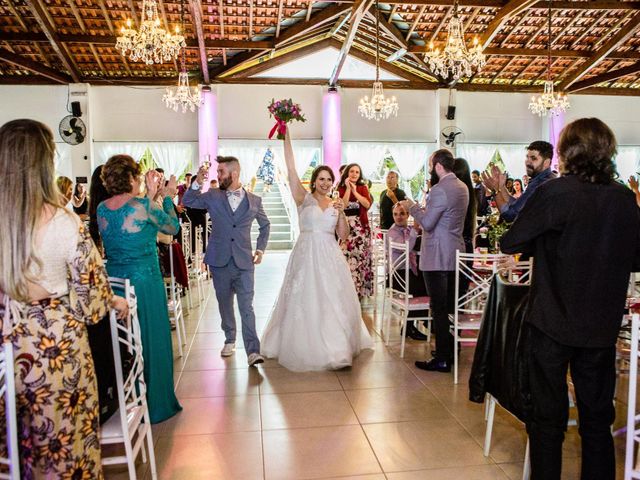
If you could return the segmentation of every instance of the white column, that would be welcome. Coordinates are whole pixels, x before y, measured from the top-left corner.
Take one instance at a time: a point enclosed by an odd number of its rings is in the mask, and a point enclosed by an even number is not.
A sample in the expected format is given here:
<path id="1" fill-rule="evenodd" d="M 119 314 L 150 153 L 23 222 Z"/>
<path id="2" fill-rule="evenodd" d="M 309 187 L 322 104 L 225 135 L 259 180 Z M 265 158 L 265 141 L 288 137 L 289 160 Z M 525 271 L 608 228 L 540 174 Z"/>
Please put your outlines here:
<path id="1" fill-rule="evenodd" d="M 78 101 L 80 104 L 82 114 L 80 118 L 86 127 L 86 135 L 85 140 L 80 144 L 70 146 L 72 172 L 74 184 L 78 177 L 86 177 L 89 182 L 93 169 L 94 162 L 93 155 L 93 134 L 91 116 L 91 89 L 89 84 L 83 83 L 69 84 L 69 103 L 66 107 L 71 111 L 71 102 Z"/>

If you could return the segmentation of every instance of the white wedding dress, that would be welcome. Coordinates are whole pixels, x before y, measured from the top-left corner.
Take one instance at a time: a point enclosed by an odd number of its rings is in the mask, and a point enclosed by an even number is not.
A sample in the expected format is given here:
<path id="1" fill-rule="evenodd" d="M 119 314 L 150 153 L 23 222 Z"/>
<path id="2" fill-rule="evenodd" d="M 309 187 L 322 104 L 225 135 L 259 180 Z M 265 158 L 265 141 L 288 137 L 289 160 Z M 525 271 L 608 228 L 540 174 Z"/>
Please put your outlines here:
<path id="1" fill-rule="evenodd" d="M 292 371 L 304 371 L 337 369 L 352 365 L 352 358 L 364 349 L 373 347 L 373 342 L 362 320 L 360 305 L 349 268 L 334 235 L 338 217 L 335 208 L 329 207 L 323 211 L 312 194 L 307 194 L 302 205 L 298 208 L 300 229 L 300 235 L 291 254 L 282 286 L 261 341 L 261 353 L 270 358 L 277 358 L 280 364 Z"/>

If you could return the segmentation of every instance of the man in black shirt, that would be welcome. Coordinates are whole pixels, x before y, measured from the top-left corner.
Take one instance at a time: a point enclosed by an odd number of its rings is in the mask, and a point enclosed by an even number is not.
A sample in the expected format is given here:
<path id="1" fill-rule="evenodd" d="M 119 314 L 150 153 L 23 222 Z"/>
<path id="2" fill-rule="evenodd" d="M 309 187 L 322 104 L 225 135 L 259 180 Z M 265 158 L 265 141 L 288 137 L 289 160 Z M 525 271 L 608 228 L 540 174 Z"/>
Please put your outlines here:
<path id="1" fill-rule="evenodd" d="M 393 213 L 393 206 L 400 201 L 404 200 L 406 196 L 405 192 L 398 188 L 398 174 L 394 171 L 389 171 L 386 178 L 387 189 L 381 192 L 379 203 L 380 209 L 380 227 L 385 230 L 387 230 L 394 224 Z"/>
<path id="2" fill-rule="evenodd" d="M 610 428 L 615 416 L 613 401 L 616 377 L 616 343 L 623 316 L 630 273 L 640 267 L 640 215 L 632 192 L 614 180 L 616 172 L 612 159 L 616 152 L 616 140 L 611 130 L 597 118 L 584 118 L 569 124 L 562 132 L 558 147 L 562 177 L 542 183 L 524 204 L 513 225 L 499 243 L 504 253 L 519 253 L 534 257 L 534 267 L 526 322 L 531 326 L 528 359 L 532 411 L 527 426 L 530 442 L 532 480 L 561 480 L 562 445 L 568 418 L 567 372 L 569 368 L 576 393 L 582 443 L 582 480 L 615 480 L 614 446 Z"/>
<path id="3" fill-rule="evenodd" d="M 479 170 L 472 170 L 471 176 L 474 188 L 474 193 L 476 197 L 477 213 L 478 216 L 483 216 L 490 212 L 489 205 L 489 199 L 486 195 L 486 190 L 482 182 Z"/>

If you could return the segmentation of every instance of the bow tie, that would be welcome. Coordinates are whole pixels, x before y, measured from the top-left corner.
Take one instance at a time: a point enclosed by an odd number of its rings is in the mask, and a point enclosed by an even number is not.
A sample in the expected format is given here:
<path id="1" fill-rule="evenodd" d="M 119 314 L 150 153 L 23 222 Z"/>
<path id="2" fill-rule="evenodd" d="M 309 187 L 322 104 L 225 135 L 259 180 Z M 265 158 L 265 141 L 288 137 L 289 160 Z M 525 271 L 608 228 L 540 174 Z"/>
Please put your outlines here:
<path id="1" fill-rule="evenodd" d="M 226 194 L 228 198 L 231 198 L 233 196 L 240 198 L 241 196 L 241 189 L 239 189 L 235 191 L 226 191 Z"/>

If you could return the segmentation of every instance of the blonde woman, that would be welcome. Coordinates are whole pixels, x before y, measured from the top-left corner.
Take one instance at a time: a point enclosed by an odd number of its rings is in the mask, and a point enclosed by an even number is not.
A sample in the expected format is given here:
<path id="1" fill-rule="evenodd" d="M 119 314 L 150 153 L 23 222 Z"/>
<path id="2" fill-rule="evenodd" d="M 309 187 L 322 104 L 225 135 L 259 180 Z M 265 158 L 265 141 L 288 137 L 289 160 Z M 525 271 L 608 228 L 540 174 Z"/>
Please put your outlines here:
<path id="1" fill-rule="evenodd" d="M 0 324 L 3 340 L 13 342 L 16 361 L 17 416 L 22 478 L 102 478 L 98 432 L 99 409 L 95 373 L 85 325 L 95 323 L 105 316 L 111 304 L 124 316 L 127 312 L 126 300 L 112 294 L 100 256 L 77 216 L 63 208 L 61 197 L 54 181 L 54 143 L 52 133 L 44 124 L 31 120 L 13 120 L 0 128 L 0 200 L 4 207 L 3 233 L 0 237 Z M 4 424 L 0 429 L 0 454 L 6 454 L 6 430 Z"/>

